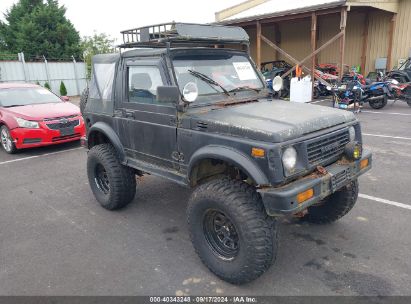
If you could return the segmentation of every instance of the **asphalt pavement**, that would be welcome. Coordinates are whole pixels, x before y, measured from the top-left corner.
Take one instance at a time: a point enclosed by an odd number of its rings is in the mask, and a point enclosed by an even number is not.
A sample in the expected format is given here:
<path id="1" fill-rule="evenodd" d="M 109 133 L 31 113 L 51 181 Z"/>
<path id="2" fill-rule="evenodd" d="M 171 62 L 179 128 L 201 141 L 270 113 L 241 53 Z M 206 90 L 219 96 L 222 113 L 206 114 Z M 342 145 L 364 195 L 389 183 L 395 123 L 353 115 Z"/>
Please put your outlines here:
<path id="1" fill-rule="evenodd" d="M 330 225 L 311 225 L 292 218 L 283 218 L 280 222 L 280 242 L 276 263 L 262 277 L 247 285 L 233 286 L 218 279 L 203 266 L 193 249 L 187 231 L 185 210 L 190 191 L 160 178 L 148 176 L 139 179 L 135 201 L 123 210 L 110 212 L 100 207 L 91 193 L 86 174 L 86 151 L 76 143 L 37 149 L 24 150 L 14 156 L 0 150 L 0 295 L 251 295 L 411 295 L 411 133 L 411 107 L 399 101 L 381 110 L 374 110 L 366 106 L 358 116 L 362 124 L 365 147 L 373 152 L 373 169 L 360 178 L 360 197 L 354 209 L 340 221 Z"/>

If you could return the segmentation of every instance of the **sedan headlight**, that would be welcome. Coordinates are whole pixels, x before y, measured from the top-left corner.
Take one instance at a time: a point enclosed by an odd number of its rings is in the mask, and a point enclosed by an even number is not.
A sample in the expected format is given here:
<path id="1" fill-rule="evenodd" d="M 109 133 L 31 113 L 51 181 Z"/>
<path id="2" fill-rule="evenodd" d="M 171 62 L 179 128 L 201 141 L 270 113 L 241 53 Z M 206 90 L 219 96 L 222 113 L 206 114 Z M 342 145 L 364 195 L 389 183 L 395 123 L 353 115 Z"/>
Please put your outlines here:
<path id="1" fill-rule="evenodd" d="M 297 152 L 295 148 L 293 147 L 289 147 L 285 149 L 282 156 L 282 162 L 284 167 L 287 171 L 291 171 L 295 168 L 297 161 Z"/>
<path id="2" fill-rule="evenodd" d="M 39 128 L 39 123 L 34 121 L 30 121 L 20 118 L 16 118 L 17 123 L 19 127 L 24 128 Z"/>
<path id="3" fill-rule="evenodd" d="M 354 142 L 355 140 L 356 134 L 355 129 L 352 125 L 351 128 L 350 126 L 348 130 L 349 132 L 349 140 L 350 142 Z"/>

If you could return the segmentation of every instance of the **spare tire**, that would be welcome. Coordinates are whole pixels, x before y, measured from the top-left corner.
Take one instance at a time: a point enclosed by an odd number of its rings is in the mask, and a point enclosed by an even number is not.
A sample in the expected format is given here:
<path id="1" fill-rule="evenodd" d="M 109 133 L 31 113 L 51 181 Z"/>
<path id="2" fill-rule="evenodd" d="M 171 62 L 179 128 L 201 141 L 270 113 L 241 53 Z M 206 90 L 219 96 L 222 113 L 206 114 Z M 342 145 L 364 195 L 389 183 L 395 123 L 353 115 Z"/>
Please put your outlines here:
<path id="1" fill-rule="evenodd" d="M 89 93 L 89 89 L 88 87 L 84 89 L 81 95 L 80 100 L 80 108 L 81 114 L 84 114 L 84 112 L 87 102 Z"/>

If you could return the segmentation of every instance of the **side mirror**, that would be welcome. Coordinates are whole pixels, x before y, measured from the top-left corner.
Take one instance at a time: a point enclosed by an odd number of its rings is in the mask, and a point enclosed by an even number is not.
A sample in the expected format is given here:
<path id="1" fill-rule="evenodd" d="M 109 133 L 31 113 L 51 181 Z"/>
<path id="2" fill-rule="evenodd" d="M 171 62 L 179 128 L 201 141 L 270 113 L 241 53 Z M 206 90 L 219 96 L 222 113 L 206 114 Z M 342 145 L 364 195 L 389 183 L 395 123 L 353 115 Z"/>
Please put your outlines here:
<path id="1" fill-rule="evenodd" d="M 157 89 L 156 98 L 157 102 L 162 103 L 176 103 L 180 97 L 180 92 L 177 86 L 158 86 Z"/>
<path id="2" fill-rule="evenodd" d="M 62 101 L 66 102 L 70 101 L 70 98 L 67 96 L 62 96 L 60 97 Z"/>
<path id="3" fill-rule="evenodd" d="M 183 96 L 185 101 L 189 103 L 191 103 L 195 101 L 197 99 L 198 95 L 198 88 L 195 82 L 189 82 L 184 86 L 183 91 Z"/>

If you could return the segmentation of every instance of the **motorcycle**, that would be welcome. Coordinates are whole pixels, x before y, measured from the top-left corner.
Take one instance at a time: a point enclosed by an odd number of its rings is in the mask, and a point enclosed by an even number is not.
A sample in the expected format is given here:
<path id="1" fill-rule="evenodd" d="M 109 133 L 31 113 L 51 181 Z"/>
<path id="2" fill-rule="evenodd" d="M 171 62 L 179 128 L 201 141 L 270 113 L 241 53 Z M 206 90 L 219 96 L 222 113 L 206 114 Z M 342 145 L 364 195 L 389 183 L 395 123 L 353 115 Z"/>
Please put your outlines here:
<path id="1" fill-rule="evenodd" d="M 333 107 L 348 110 L 352 110 L 356 113 L 360 112 L 362 105 L 361 99 L 362 91 L 361 87 L 358 83 L 353 81 L 348 84 L 342 84 L 331 87 L 327 87 L 327 90 L 331 91 L 332 95 L 333 103 Z"/>
<path id="2" fill-rule="evenodd" d="M 362 106 L 366 101 L 374 109 L 381 109 L 386 106 L 389 97 L 393 97 L 392 90 L 390 82 L 378 82 L 368 85 L 363 85 L 359 80 L 355 78 L 347 84 L 342 84 L 336 87 L 332 90 L 333 94 L 334 106 L 344 109 L 353 108 L 355 109 L 353 110 L 359 112 Z"/>
<path id="3" fill-rule="evenodd" d="M 400 83 L 396 80 L 394 79 L 389 79 L 391 80 L 386 80 L 391 83 L 390 87 L 394 98 L 394 103 L 396 100 L 400 100 L 405 101 L 411 108 L 411 83 Z"/>

